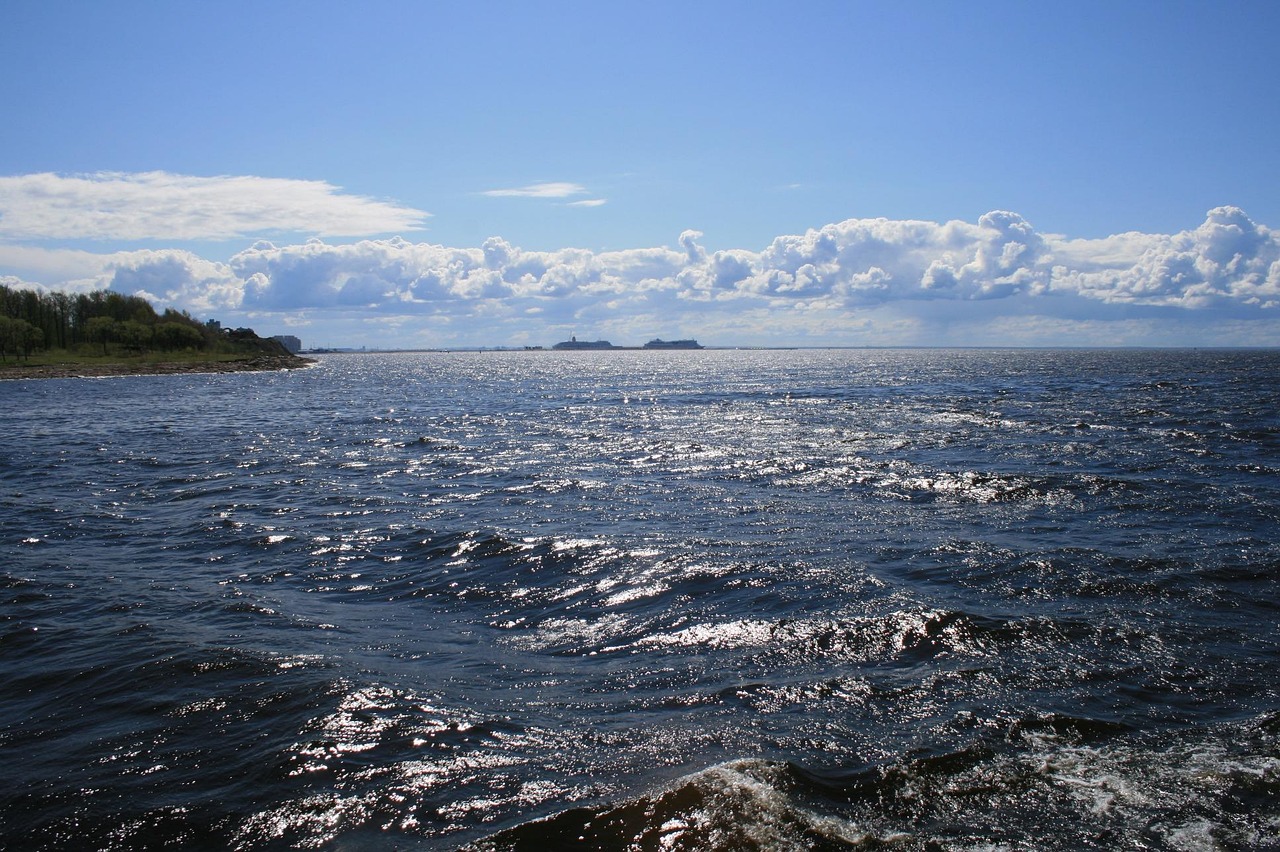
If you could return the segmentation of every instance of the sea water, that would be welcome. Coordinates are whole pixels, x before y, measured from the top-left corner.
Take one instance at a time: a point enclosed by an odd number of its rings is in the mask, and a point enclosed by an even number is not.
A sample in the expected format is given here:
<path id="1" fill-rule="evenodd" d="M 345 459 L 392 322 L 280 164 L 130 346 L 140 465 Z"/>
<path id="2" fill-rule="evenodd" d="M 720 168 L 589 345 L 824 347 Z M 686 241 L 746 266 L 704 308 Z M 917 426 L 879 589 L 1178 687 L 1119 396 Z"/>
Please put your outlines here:
<path id="1" fill-rule="evenodd" d="M 498 352 L 332 355 L 301 372 L 0 382 L 0 849 L 1115 849 L 1280 849 L 1280 353 L 1275 351 L 987 350 L 713 351 L 684 352 Z"/>

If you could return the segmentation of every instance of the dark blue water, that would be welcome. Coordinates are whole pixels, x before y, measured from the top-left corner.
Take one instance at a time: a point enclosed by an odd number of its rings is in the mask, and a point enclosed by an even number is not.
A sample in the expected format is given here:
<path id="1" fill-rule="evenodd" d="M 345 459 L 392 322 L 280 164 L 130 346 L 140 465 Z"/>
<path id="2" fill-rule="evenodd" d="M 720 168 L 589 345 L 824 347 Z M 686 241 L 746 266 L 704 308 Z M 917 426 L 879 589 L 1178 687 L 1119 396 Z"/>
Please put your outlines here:
<path id="1" fill-rule="evenodd" d="M 479 849 L 1280 849 L 1280 353 L 1273 351 L 706 351 L 332 356 L 298 373 L 0 382 L 0 849 Z"/>

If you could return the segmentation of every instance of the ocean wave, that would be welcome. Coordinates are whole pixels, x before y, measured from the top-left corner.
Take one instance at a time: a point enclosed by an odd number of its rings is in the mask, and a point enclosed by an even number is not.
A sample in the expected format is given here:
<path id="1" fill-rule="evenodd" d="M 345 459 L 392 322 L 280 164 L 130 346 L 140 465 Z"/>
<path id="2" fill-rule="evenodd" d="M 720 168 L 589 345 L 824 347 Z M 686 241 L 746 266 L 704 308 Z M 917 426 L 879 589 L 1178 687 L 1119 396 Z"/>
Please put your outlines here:
<path id="1" fill-rule="evenodd" d="M 743 760 L 716 766 L 683 778 L 663 790 L 614 805 L 571 810 L 507 830 L 463 848 L 469 852 L 512 852 L 563 848 L 685 850 L 810 850 L 869 848 L 873 837 L 840 817 L 811 811 L 787 793 L 788 781 L 795 777 L 784 765 L 755 760 Z"/>
<path id="2" fill-rule="evenodd" d="M 557 848 L 689 850 L 796 849 L 958 849 L 1027 848 L 1059 850 L 1151 847 L 1177 849 L 1270 848 L 1280 816 L 1280 757 L 1269 718 L 1169 736 L 1145 734 L 1109 721 L 1050 714 L 1034 714 L 978 724 L 979 734 L 962 746 L 926 748 L 902 757 L 823 766 L 757 759 L 735 760 L 689 774 L 635 797 L 567 810 L 517 825 L 463 847 L 470 852 L 491 852 Z"/>

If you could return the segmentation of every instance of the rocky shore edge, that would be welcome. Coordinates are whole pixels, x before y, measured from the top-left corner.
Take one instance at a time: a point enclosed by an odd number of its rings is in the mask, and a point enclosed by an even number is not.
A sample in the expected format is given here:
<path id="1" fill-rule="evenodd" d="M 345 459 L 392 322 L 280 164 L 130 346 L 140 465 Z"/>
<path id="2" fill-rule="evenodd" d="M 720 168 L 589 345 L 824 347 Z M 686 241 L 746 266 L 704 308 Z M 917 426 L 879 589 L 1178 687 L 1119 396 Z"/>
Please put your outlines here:
<path id="1" fill-rule="evenodd" d="M 0 380 L 16 380 L 58 378 L 82 378 L 115 376 L 193 374 L 272 371 L 297 369 L 313 365 L 316 360 L 299 356 L 271 354 L 267 355 L 255 355 L 238 360 L 199 362 L 161 362 L 140 364 L 122 363 L 84 364 L 55 364 L 31 366 L 19 364 L 0 365 Z"/>

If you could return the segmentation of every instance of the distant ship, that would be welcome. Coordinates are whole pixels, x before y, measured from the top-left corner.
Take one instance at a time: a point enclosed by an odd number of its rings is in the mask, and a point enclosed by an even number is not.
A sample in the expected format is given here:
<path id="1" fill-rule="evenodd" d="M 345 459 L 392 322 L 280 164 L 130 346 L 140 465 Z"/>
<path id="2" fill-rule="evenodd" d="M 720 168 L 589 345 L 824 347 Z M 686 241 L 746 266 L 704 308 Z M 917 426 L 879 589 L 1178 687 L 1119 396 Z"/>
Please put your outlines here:
<path id="1" fill-rule="evenodd" d="M 574 335 L 569 341 L 565 341 L 554 344 L 553 349 L 558 350 L 588 350 L 611 349 L 616 348 L 609 342 L 604 340 L 590 341 L 578 341 Z"/>
<path id="2" fill-rule="evenodd" d="M 643 348 L 648 349 L 704 349 L 695 339 L 689 339 L 666 341 L 659 338 L 650 341 L 645 344 Z"/>

